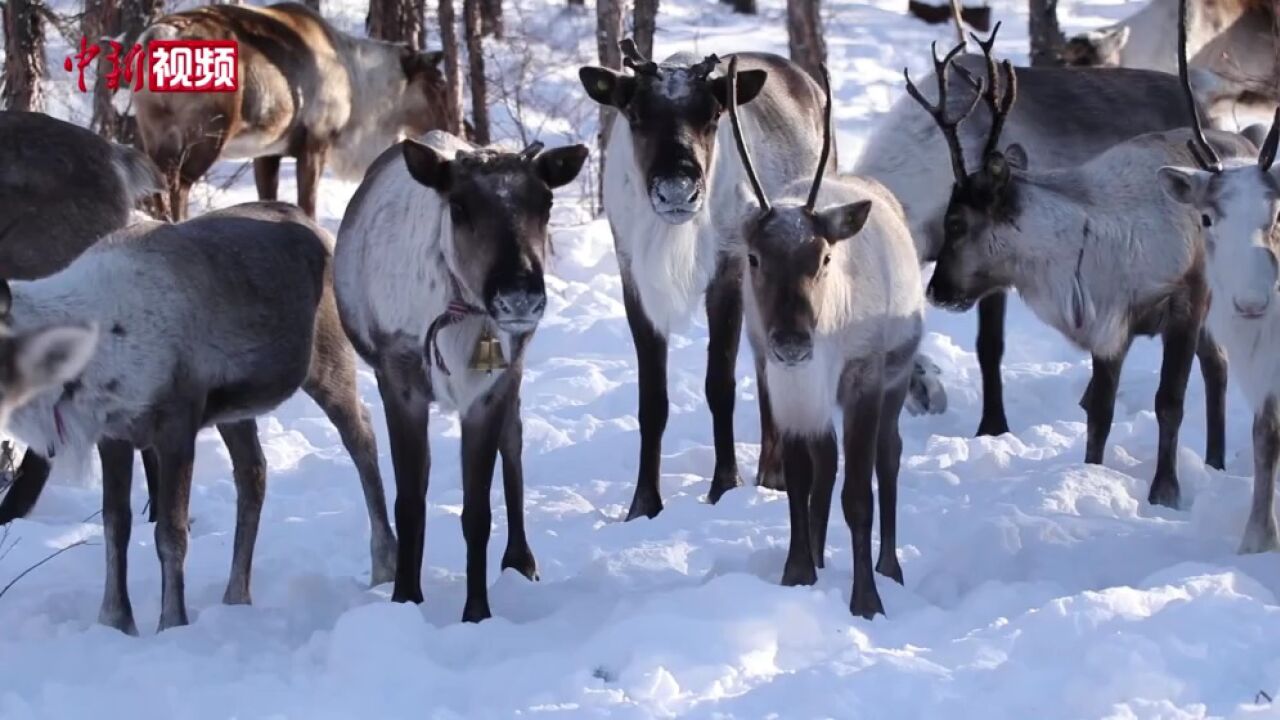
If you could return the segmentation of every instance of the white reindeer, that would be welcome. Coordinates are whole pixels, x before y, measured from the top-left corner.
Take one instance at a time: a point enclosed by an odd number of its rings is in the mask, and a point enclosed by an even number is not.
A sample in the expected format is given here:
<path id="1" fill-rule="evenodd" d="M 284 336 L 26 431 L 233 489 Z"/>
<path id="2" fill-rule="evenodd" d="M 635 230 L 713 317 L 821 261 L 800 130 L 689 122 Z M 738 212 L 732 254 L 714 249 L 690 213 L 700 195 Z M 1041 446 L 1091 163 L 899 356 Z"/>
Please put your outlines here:
<path id="1" fill-rule="evenodd" d="M 1280 170 L 1274 164 L 1280 139 L 1280 110 L 1278 110 L 1256 161 L 1238 156 L 1221 159 L 1196 126 L 1191 147 L 1199 169 L 1182 166 L 1162 167 L 1157 174 L 1167 196 L 1198 211 L 1205 236 L 1207 275 L 1214 299 L 1206 319 L 1215 336 L 1223 343 L 1235 369 L 1234 374 L 1254 412 L 1253 434 L 1255 473 L 1252 506 L 1239 550 L 1246 554 L 1280 549 L 1274 506 L 1275 478 L 1280 455 L 1280 322 L 1280 309 L 1277 305 L 1278 266 L 1276 253 L 1280 251 Z M 1185 79 L 1187 55 L 1185 40 L 1179 51 L 1180 68 Z"/>
<path id="2" fill-rule="evenodd" d="M 1280 64 L 1276 63 L 1277 47 L 1273 26 L 1277 19 L 1277 6 L 1270 0 L 1152 0 L 1136 13 L 1111 26 L 1083 33 L 1070 39 L 1063 48 L 1062 57 L 1069 65 L 1138 68 L 1174 73 L 1177 68 L 1178 47 L 1176 36 L 1181 17 L 1188 16 L 1188 57 L 1192 69 L 1203 71 L 1194 78 L 1193 86 L 1202 104 L 1212 117 L 1222 117 L 1237 105 L 1274 107 L 1280 100 Z"/>
<path id="3" fill-rule="evenodd" d="M 843 513 L 853 535 L 854 577 L 850 606 L 852 613 L 868 618 L 884 612 L 871 567 L 871 531 L 874 512 L 871 481 L 874 469 L 880 487 L 881 541 L 877 571 L 901 583 L 903 578 L 897 555 L 895 531 L 897 479 L 902 446 L 898 425 L 923 327 L 923 301 L 918 257 L 901 207 L 883 185 L 859 178 L 823 179 L 832 142 L 830 89 L 828 82 L 824 142 L 814 178 L 791 183 L 777 203 L 771 203 L 754 171 L 736 110 L 736 57 L 729 66 L 730 114 L 742 163 L 758 204 L 741 231 L 748 263 L 745 309 L 749 336 L 772 389 L 774 417 L 782 438 L 791 527 L 790 546 L 782 581 L 784 585 L 814 584 L 821 559 L 836 462 L 824 449 L 836 407 L 843 411 L 846 479 L 842 494 Z"/>
<path id="4" fill-rule="evenodd" d="M 659 487 L 662 436 L 668 419 L 667 374 L 668 336 L 688 322 L 704 295 L 709 331 L 705 392 L 713 423 L 715 463 L 708 499 L 713 503 L 740 483 L 734 439 L 735 367 L 742 322 L 741 261 L 724 256 L 720 228 L 731 226 L 735 232 L 752 209 L 741 194 L 746 182 L 739 159 L 731 152 L 717 152 L 717 146 L 731 142 L 728 129 L 719 122 L 727 106 L 728 87 L 721 59 L 714 55 L 699 59 L 680 53 L 659 64 L 641 57 L 630 40 L 621 43 L 631 75 L 600 67 L 582 67 L 579 76 L 588 95 L 599 104 L 617 109 L 606 151 L 604 198 L 620 267 L 626 312 L 636 350 L 639 374 L 640 454 L 636 488 L 627 518 L 654 517 L 664 508 Z M 780 190 L 790 178 L 809 172 L 821 146 L 821 90 L 802 68 L 785 58 L 765 53 L 738 53 L 743 69 L 737 80 L 746 123 L 769 140 L 760 153 L 762 180 L 772 190 Z M 782 489 L 780 449 L 771 416 L 767 383 L 757 358 L 762 435 L 757 484 Z"/>
<path id="5" fill-rule="evenodd" d="M 1088 417 L 1087 463 L 1100 463 L 1110 430 L 1121 367 L 1134 335 L 1162 335 L 1164 358 L 1156 403 L 1160 437 L 1156 471 L 1149 495 L 1150 503 L 1178 507 L 1180 500 L 1176 461 L 1186 385 L 1208 301 L 1197 217 L 1165 198 L 1150 177 L 1161 166 L 1189 161 L 1185 144 L 1191 132 L 1183 130 L 1145 134 L 1120 144 L 1077 167 L 1037 172 L 1028 171 L 1026 152 L 1016 144 L 997 151 L 1001 128 L 1016 96 L 1015 76 L 1007 60 L 1003 64 L 1004 92 L 997 101 L 997 74 L 991 61 L 985 98 L 994 118 L 979 171 L 967 173 L 956 128 L 964 116 L 948 121 L 945 99 L 932 107 L 908 79 L 908 91 L 932 114 L 949 142 L 956 181 L 945 217 L 945 241 L 927 291 L 932 303 L 963 310 L 989 293 L 1014 287 L 1035 314 L 1093 356 L 1093 377 L 1082 401 Z M 1253 155 L 1252 145 L 1235 134 L 1214 133 L 1214 142 L 1231 156 Z M 938 72 L 940 95 L 945 98 L 945 67 Z M 1221 397 L 1209 397 L 1210 407 L 1223 403 Z M 1225 390 L 1217 385 L 1208 391 L 1219 396 Z"/>

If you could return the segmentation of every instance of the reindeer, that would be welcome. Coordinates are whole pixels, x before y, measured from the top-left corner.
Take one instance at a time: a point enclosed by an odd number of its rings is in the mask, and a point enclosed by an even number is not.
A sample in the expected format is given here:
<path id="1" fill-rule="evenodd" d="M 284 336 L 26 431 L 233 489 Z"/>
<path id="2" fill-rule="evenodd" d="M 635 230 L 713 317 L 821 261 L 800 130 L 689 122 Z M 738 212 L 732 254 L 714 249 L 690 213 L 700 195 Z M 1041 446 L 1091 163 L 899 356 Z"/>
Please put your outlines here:
<path id="1" fill-rule="evenodd" d="M 0 110 L 0 279 L 29 280 L 44 277 L 63 269 L 99 238 L 125 225 L 136 202 L 150 196 L 162 186 L 162 177 L 144 154 L 132 148 L 110 142 L 81 127 L 38 113 Z"/>
<path id="2" fill-rule="evenodd" d="M 4 324 L 0 323 L 0 433 L 6 430 L 9 416 L 15 410 L 43 391 L 70 381 L 79 375 L 91 357 L 97 341 L 97 328 L 93 325 L 56 325 L 27 332 L 20 335 L 11 335 Z M 0 318 L 8 315 L 11 299 L 7 284 L 0 280 Z"/>
<path id="3" fill-rule="evenodd" d="M 1009 143 L 1023 146 L 1045 169 L 1077 166 L 1117 144 L 1143 133 L 1175 129 L 1186 125 L 1186 109 L 1177 77 L 1153 71 L 1120 69 L 1076 69 L 1014 67 L 1014 73 L 1019 90 L 1018 101 L 1004 119 L 1002 132 Z M 954 180 L 952 171 L 939 159 L 949 152 L 946 140 L 909 94 L 902 95 L 872 134 L 855 166 L 855 174 L 881 181 L 902 202 L 922 262 L 936 261 L 944 240 L 944 216 Z M 976 349 L 981 372 L 983 409 L 977 435 L 998 435 L 1010 432 L 1004 405 L 1000 365 L 1004 349 L 1004 321 L 1007 299 L 1005 292 L 991 292 L 979 301 Z M 993 116 L 981 103 L 955 131 L 965 162 L 980 163 Z M 1207 336 L 1197 349 L 1209 397 L 1225 397 L 1226 363 Z M 1221 470 L 1225 456 L 1225 405 L 1211 404 L 1206 464 Z M 985 42 L 973 37 L 982 54 L 951 56 L 951 67 L 980 75 L 987 67 L 1000 24 Z M 952 87 L 944 105 L 952 115 L 972 106 L 978 94 L 970 83 Z M 941 64 L 935 60 L 934 82 L 938 81 Z"/>
<path id="4" fill-rule="evenodd" d="M 489 496 L 497 454 L 501 454 L 509 534 L 501 568 L 513 568 L 530 580 L 537 580 L 537 566 L 524 531 L 522 445 L 519 393 L 525 352 L 547 303 L 543 275 L 553 190 L 571 182 L 579 173 L 589 151 L 579 144 L 543 152 L 539 142 L 518 153 L 475 147 L 445 132 L 432 132 L 421 142 L 409 140 L 385 152 L 374 164 L 351 201 L 340 229 L 335 260 L 336 289 L 343 324 L 358 353 L 374 368 L 386 414 L 397 487 L 395 512 L 400 541 L 393 601 L 422 603 L 421 571 L 430 451 L 427 443 L 429 406 L 433 401 L 460 414 L 462 427 L 463 530 L 467 547 L 467 596 L 462 620 L 476 623 L 491 616 L 486 583 L 486 556 L 491 520 Z"/>
<path id="5" fill-rule="evenodd" d="M 324 231 L 295 207 L 270 202 L 251 203 L 213 212 L 182 224 L 136 223 L 104 239 L 61 272 L 43 280 L 13 284 L 11 322 L 16 332 L 58 324 L 94 324 L 101 329 L 93 357 L 75 380 L 36 395 L 10 415 L 10 430 L 46 456 L 80 456 L 97 442 L 103 466 L 103 515 L 107 552 L 107 581 L 99 621 L 129 634 L 137 633 L 126 585 L 126 556 L 131 532 L 130 485 L 133 447 L 155 450 L 159 460 L 156 543 L 162 569 L 161 630 L 187 623 L 183 576 L 188 527 L 188 508 L 196 434 L 203 427 L 217 426 L 231 454 L 238 497 L 232 571 L 223 600 L 228 604 L 250 603 L 250 572 L 267 471 L 254 418 L 273 409 L 302 386 L 334 422 L 359 471 L 372 523 L 373 583 L 385 582 L 394 572 L 394 545 L 377 468 L 376 442 L 355 388 L 355 355 L 343 337 L 331 289 L 330 240 Z"/>
<path id="6" fill-rule="evenodd" d="M 84 128 L 38 113 L 0 110 L 0 219 L 0 279 L 29 280 L 45 277 L 61 270 L 101 237 L 125 225 L 135 204 L 163 187 L 161 175 L 143 152 L 108 141 Z M 47 477 L 50 467 L 36 452 L 25 453 L 18 473 L 27 479 L 0 498 L 0 525 L 27 513 L 36 498 L 24 492 L 36 477 Z M 28 381 L 25 391 L 6 393 L 9 405 L 36 388 Z M 10 352 L 24 347 L 11 337 Z M 154 464 L 148 463 L 148 481 L 154 480 Z M 0 325 L 8 308 L 0 309 Z M 65 366 L 73 374 L 75 362 Z"/>
<path id="7" fill-rule="evenodd" d="M 1196 78 L 1203 105 L 1215 119 L 1225 115 L 1237 105 L 1264 107 L 1269 112 L 1280 100 L 1280 66 L 1277 62 L 1277 9 L 1272 0 L 1202 0 L 1189 6 L 1188 55 L 1192 67 L 1207 72 Z M 1143 68 L 1173 74 L 1177 68 L 1176 28 L 1184 12 L 1180 9 L 1187 0 L 1152 0 L 1135 14 L 1111 26 L 1077 35 L 1068 41 L 1062 51 L 1062 58 L 1068 65 L 1083 66 Z"/>
<path id="8" fill-rule="evenodd" d="M 843 513 L 853 535 L 854 575 L 850 612 L 869 619 L 884 612 L 871 569 L 872 469 L 880 480 L 881 542 L 877 572 L 903 583 L 895 540 L 897 479 L 902 445 L 897 422 L 906 397 L 923 325 L 923 300 L 918 258 L 901 207 L 886 189 L 874 181 L 846 176 L 823 182 L 832 141 L 830 87 L 826 75 L 826 118 L 823 147 L 813 179 L 794 182 L 777 203 L 771 203 L 754 171 L 737 112 L 736 57 L 729 66 L 729 110 L 739 154 L 758 206 L 741 231 L 748 266 L 745 301 L 748 335 L 773 390 L 772 408 L 782 440 L 791 525 L 790 545 L 782 581 L 783 585 L 810 585 L 816 582 L 815 564 L 820 568 L 837 460 L 825 450 L 835 404 L 843 410 L 846 481 L 842 493 Z"/>
<path id="9" fill-rule="evenodd" d="M 1114 411 L 1115 395 L 1123 361 L 1134 336 L 1161 334 L 1165 354 L 1155 403 L 1160 435 L 1156 470 L 1148 501 L 1176 508 L 1181 500 L 1175 459 L 1186 385 L 1208 301 L 1197 218 L 1166 199 L 1150 177 L 1159 166 L 1186 161 L 1187 129 L 1146 134 L 1120 144 L 1076 167 L 1030 172 L 1026 151 L 1016 144 L 999 151 L 1001 130 L 1017 95 L 1016 76 L 1007 60 L 999 73 L 989 55 L 985 93 L 979 80 L 972 105 L 955 119 L 948 119 L 946 96 L 948 57 L 937 62 L 938 104 L 930 104 L 907 75 L 907 91 L 934 119 L 948 143 L 955 180 L 946 214 L 945 239 L 927 292 L 935 305 L 962 311 L 990 292 L 1014 287 L 1035 314 L 1093 357 L 1093 376 L 1082 402 L 1088 421 L 1086 463 L 1101 463 Z M 968 174 L 957 129 L 981 96 L 993 118 L 979 169 Z M 1214 133 L 1214 143 L 1231 156 L 1253 152 L 1249 142 L 1231 133 Z M 1207 385 L 1209 408 L 1224 406 L 1223 385 Z M 1210 412 L 1211 438 L 1219 431 Z"/>
<path id="10" fill-rule="evenodd" d="M 713 504 L 727 491 L 740 485 L 733 434 L 734 374 L 742 321 L 741 259 L 726 256 L 718 227 L 737 228 L 754 211 L 741 191 L 746 180 L 740 160 L 732 152 L 716 153 L 717 144 L 732 142 L 719 121 L 727 105 L 729 86 L 717 55 L 697 58 L 678 53 L 660 64 L 642 57 L 629 39 L 621 43 L 631 75 L 600 67 L 583 67 L 578 74 L 587 93 L 595 102 L 618 111 L 609 133 L 604 174 L 604 203 L 614 238 L 623 284 L 624 304 L 639 364 L 639 411 L 641 442 L 637 485 L 627 518 L 655 517 L 663 508 L 659 485 L 662 435 L 668 418 L 667 375 L 667 338 L 687 321 L 704 294 L 710 336 L 705 391 L 713 422 L 715 466 L 708 498 Z M 765 53 L 739 53 L 744 70 L 737 76 L 739 101 L 747 107 L 743 121 L 770 140 L 759 156 L 764 183 L 771 192 L 781 191 L 784 180 L 806 174 L 818 158 L 821 139 L 821 90 L 802 68 L 783 58 Z M 781 449 L 772 419 L 763 361 L 757 360 L 763 443 L 756 482 L 762 486 L 782 490 Z"/>
<path id="11" fill-rule="evenodd" d="M 1280 169 L 1273 166 L 1280 141 L 1280 110 L 1278 110 L 1255 163 L 1236 156 L 1223 161 L 1196 124 L 1189 145 L 1197 167 L 1166 166 L 1157 171 L 1160 183 L 1168 197 L 1199 212 L 1206 243 L 1206 276 L 1217 302 L 1210 305 L 1207 321 L 1215 336 L 1220 338 L 1237 369 L 1236 376 L 1254 413 L 1253 434 L 1255 472 L 1252 506 L 1239 549 L 1240 553 L 1256 553 L 1280 549 L 1274 506 L 1276 470 L 1280 459 L 1280 371 L 1276 361 L 1280 319 L 1275 300 L 1280 276 L 1276 259 L 1280 248 Z M 1189 99 L 1192 91 L 1187 79 L 1186 21 L 1180 23 L 1179 67 Z"/>
<path id="12" fill-rule="evenodd" d="M 375 157 L 406 133 L 418 134 L 444 126 L 445 83 L 438 66 L 443 53 L 421 53 L 400 45 L 358 38 L 337 31 L 315 11 L 296 3 L 282 3 L 260 8 L 236 5 L 213 5 L 162 17 L 144 33 L 141 40 L 236 40 L 239 50 L 239 84 L 236 92 L 172 93 L 135 92 L 134 99 L 143 146 L 165 174 L 169 191 L 169 212 L 174 221 L 186 218 L 189 189 L 221 157 L 254 159 L 254 173 L 260 199 L 276 200 L 281 156 L 297 157 L 298 204 L 310 217 L 315 217 L 318 180 L 328 163 L 340 178 L 359 179 Z"/>

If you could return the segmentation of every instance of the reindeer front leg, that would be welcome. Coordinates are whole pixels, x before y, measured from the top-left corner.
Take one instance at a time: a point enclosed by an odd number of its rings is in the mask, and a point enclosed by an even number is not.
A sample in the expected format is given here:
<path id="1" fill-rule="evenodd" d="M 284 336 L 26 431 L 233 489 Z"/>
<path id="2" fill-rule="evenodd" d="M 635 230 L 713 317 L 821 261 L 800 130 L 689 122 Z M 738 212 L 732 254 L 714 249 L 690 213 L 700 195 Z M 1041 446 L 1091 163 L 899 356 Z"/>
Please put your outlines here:
<path id="1" fill-rule="evenodd" d="M 842 492 L 842 505 L 846 521 L 851 531 L 854 567 L 850 607 L 852 613 L 868 619 L 885 612 L 876 587 L 871 558 L 871 534 L 874 515 L 874 501 L 872 487 L 872 476 L 876 462 L 883 398 L 879 378 L 863 378 L 852 391 L 855 396 L 845 403 L 844 416 L 845 483 Z"/>
<path id="2" fill-rule="evenodd" d="M 159 455 L 161 476 L 157 501 L 158 508 L 155 538 L 162 574 L 162 608 L 158 631 L 189 624 L 185 601 L 185 558 L 187 553 L 189 529 L 189 504 L 194 462 L 196 435 L 199 429 L 197 419 L 201 413 L 193 408 L 184 408 L 173 417 L 164 418 L 159 439 L 156 446 Z"/>
<path id="3" fill-rule="evenodd" d="M 469 409 L 463 419 L 461 427 L 463 499 L 462 524 L 466 547 L 466 576 L 467 594 L 463 617 L 463 622 L 478 622 L 491 617 L 487 584 L 487 546 L 490 538 L 492 517 L 490 494 L 500 439 L 504 429 L 505 409 L 500 407 L 501 403 L 488 404 L 481 399 Z"/>
<path id="4" fill-rule="evenodd" d="M 392 601 L 422 603 L 421 574 L 425 527 L 426 498 L 430 469 L 430 452 L 428 440 L 429 396 L 420 355 L 408 354 L 383 358 L 376 373 L 379 391 L 383 401 L 396 484 L 396 494 L 394 508 L 398 546 Z"/>
<path id="5" fill-rule="evenodd" d="M 790 520 L 790 542 L 782 582 L 783 586 L 810 585 L 816 583 L 817 578 L 810 520 L 810 501 L 814 471 L 812 460 L 813 441 L 803 437 L 784 436 L 782 440 Z"/>
<path id="6" fill-rule="evenodd" d="M 707 292 L 706 305 L 709 332 L 707 373 L 705 383 L 705 393 L 712 416 L 715 451 L 715 469 L 708 499 L 714 505 L 726 491 L 742 485 L 737 466 L 733 424 L 736 386 L 735 372 L 743 319 L 741 262 L 734 259 L 724 258 Z"/>
<path id="7" fill-rule="evenodd" d="M 1004 349 L 1004 333 L 1007 304 L 1007 293 L 1000 292 L 982 299 L 979 303 L 978 312 L 979 325 L 976 343 L 983 388 L 983 410 L 977 436 L 996 436 L 1010 432 L 1003 401 L 1001 366 Z"/>
<path id="8" fill-rule="evenodd" d="M 103 439 L 98 445 L 103 477 L 103 525 L 106 554 L 106 581 L 98 622 L 132 636 L 138 635 L 127 587 L 127 556 L 132 527 L 130 496 L 134 450 L 132 444 L 117 440 Z"/>
<path id="9" fill-rule="evenodd" d="M 1092 371 L 1091 378 L 1081 402 L 1087 417 L 1087 441 L 1085 462 L 1089 464 L 1099 464 L 1103 462 L 1105 447 L 1112 425 L 1119 379 L 1128 349 L 1128 343 L 1116 357 L 1106 358 L 1095 355 L 1092 358 Z"/>
<path id="10" fill-rule="evenodd" d="M 534 582 L 539 579 L 536 560 L 529 546 L 525 529 L 522 453 L 523 426 L 520 414 L 521 404 L 517 394 L 506 405 L 506 417 L 499 446 L 502 459 L 503 484 L 508 526 L 508 541 L 501 563 L 501 569 L 512 568 Z M 521 382 L 519 376 L 513 379 L 513 393 L 518 393 Z"/>
<path id="11" fill-rule="evenodd" d="M 1180 489 L 1177 473 L 1177 454 L 1179 433 L 1184 414 L 1185 393 L 1200 333 L 1199 319 L 1193 315 L 1191 319 L 1171 321 L 1163 336 L 1163 354 L 1160 379 L 1155 404 L 1158 426 L 1158 444 L 1156 473 L 1151 485 L 1148 501 L 1152 504 L 1178 509 L 1180 502 Z"/>
<path id="12" fill-rule="evenodd" d="M 787 488 L 784 474 L 783 451 L 783 443 L 773 417 L 772 406 L 767 377 L 766 361 L 758 356 L 755 360 L 761 430 L 761 448 L 758 462 L 756 482 L 757 486 L 777 491 L 783 491 Z"/>
<path id="13" fill-rule="evenodd" d="M 623 268 L 621 273 L 625 311 L 636 350 L 639 374 L 639 414 L 641 445 L 638 478 L 627 521 L 641 517 L 654 518 L 664 509 L 659 486 L 662 438 L 668 420 L 669 404 L 667 389 L 667 339 L 656 330 L 645 314 L 627 269 Z"/>
<path id="14" fill-rule="evenodd" d="M 1280 414 L 1275 395 L 1267 398 L 1262 407 L 1255 415 L 1253 426 L 1253 435 L 1255 466 L 1255 475 L 1251 510 L 1239 551 L 1241 553 L 1258 553 L 1280 549 L 1280 538 L 1277 534 L 1277 525 L 1274 508 L 1275 480 L 1277 464 L 1280 459 Z"/>

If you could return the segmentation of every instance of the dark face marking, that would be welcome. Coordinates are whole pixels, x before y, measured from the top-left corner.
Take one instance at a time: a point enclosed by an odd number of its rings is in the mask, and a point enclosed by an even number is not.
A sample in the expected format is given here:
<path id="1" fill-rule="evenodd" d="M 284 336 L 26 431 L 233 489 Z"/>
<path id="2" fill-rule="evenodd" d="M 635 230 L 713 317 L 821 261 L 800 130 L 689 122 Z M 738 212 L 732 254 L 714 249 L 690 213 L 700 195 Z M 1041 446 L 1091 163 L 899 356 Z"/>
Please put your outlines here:
<path id="1" fill-rule="evenodd" d="M 586 92 L 597 102 L 617 108 L 628 121 L 637 165 L 644 177 L 653 209 L 663 219 L 673 224 L 687 222 L 702 208 L 706 193 L 705 181 L 721 117 L 727 106 L 728 86 L 726 77 L 706 77 L 698 69 L 675 65 L 659 65 L 655 74 L 624 75 L 604 68 L 585 67 L 579 73 Z M 745 70 L 738 74 L 738 102 L 746 105 L 758 95 L 768 77 L 764 70 Z"/>
<path id="2" fill-rule="evenodd" d="M 482 299 L 488 313 L 505 331 L 517 334 L 532 332 L 539 321 L 546 304 L 543 270 L 548 242 L 548 227 L 553 190 L 574 180 L 586 159 L 588 150 L 580 145 L 554 149 L 531 158 L 523 154 L 481 150 L 448 160 L 428 146 L 406 140 L 404 150 L 407 166 L 416 180 L 439 193 L 448 205 L 453 228 L 453 258 L 460 282 Z"/>
<path id="3" fill-rule="evenodd" d="M 864 201 L 813 213 L 796 206 L 777 206 L 749 221 L 746 234 L 748 257 L 748 280 L 766 337 L 771 361 L 793 366 L 807 362 L 812 356 L 823 287 L 831 273 L 841 271 L 832 261 L 836 244 L 855 235 L 864 225 L 871 207 L 870 202 Z"/>
<path id="4" fill-rule="evenodd" d="M 448 102 L 448 87 L 440 67 L 443 56 L 442 52 L 421 53 L 407 49 L 401 55 L 401 65 L 405 74 L 406 86 L 402 111 L 405 125 L 411 135 L 420 135 L 430 131 L 447 127 L 443 111 Z"/>
<path id="5" fill-rule="evenodd" d="M 1017 184 L 1013 181 L 1012 168 L 1001 153 L 994 153 L 979 171 L 970 174 L 964 182 L 953 185 L 943 222 L 943 243 L 926 293 L 931 303 L 949 310 L 964 311 L 992 292 L 1008 287 L 1009 283 L 1002 271 L 1004 261 L 994 231 L 998 226 L 1015 224 L 1021 210 Z"/>

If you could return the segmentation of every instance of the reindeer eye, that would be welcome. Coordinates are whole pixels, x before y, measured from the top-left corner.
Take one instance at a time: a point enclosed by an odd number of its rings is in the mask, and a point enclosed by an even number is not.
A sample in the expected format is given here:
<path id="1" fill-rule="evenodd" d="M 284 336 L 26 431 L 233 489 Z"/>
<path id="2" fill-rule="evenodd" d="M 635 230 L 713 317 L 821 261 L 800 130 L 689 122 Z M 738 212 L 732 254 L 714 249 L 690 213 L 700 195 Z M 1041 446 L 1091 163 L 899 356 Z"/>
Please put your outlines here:
<path id="1" fill-rule="evenodd" d="M 759 267 L 759 262 L 758 257 L 754 254 L 749 254 L 748 259 L 750 267 L 754 269 Z"/>
<path id="2" fill-rule="evenodd" d="M 1201 220 L 1203 227 L 1211 227 L 1213 224 L 1212 219 L 1206 214 L 1202 214 Z"/>
<path id="3" fill-rule="evenodd" d="M 829 254 L 824 256 L 822 264 L 825 266 L 829 265 L 831 261 L 831 254 L 830 256 Z"/>

